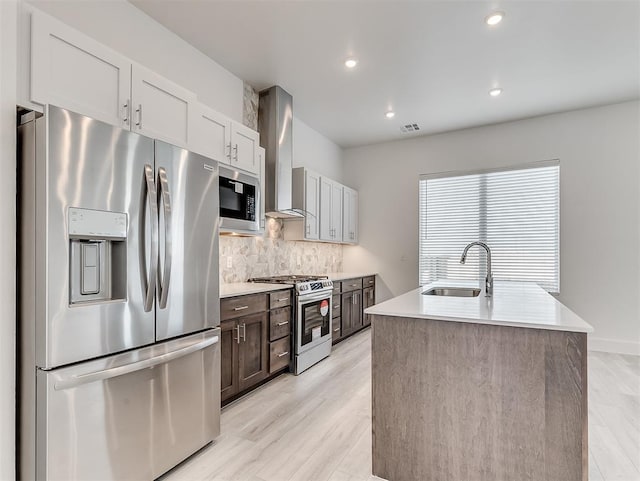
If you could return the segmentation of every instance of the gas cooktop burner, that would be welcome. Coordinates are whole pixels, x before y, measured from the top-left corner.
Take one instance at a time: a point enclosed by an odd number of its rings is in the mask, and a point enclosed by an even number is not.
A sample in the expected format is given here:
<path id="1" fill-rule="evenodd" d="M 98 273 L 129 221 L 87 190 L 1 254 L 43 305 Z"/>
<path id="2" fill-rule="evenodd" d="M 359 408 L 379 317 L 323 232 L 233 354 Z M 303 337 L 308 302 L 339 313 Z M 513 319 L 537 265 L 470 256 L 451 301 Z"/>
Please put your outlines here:
<path id="1" fill-rule="evenodd" d="M 274 283 L 287 284 L 295 284 L 303 282 L 307 282 L 319 280 L 325 280 L 329 278 L 326 276 L 298 275 L 283 275 L 281 276 L 276 276 L 253 278 L 248 279 L 248 282 Z"/>

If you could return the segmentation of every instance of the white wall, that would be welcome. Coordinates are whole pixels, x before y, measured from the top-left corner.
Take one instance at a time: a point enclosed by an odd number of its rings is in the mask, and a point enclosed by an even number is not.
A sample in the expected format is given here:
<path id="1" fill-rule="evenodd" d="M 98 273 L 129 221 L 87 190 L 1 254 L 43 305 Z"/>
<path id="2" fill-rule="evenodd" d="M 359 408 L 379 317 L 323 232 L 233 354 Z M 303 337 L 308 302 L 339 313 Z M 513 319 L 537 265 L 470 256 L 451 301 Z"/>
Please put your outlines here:
<path id="1" fill-rule="evenodd" d="M 131 4 L 124 0 L 58 0 L 54 1 L 32 0 L 25 1 L 118 52 L 143 65 L 195 93 L 201 102 L 239 122 L 242 122 L 243 81 L 231 73 Z"/>
<path id="2" fill-rule="evenodd" d="M 418 176 L 424 173 L 499 167 L 559 157 L 561 164 L 561 301 L 594 326 L 591 347 L 640 354 L 640 143 L 640 103 L 635 101 L 507 123 L 345 150 L 345 182 L 360 190 L 360 246 L 344 248 L 344 270 L 374 270 L 380 273 L 379 300 L 393 296 L 417 287 L 418 271 Z"/>
<path id="3" fill-rule="evenodd" d="M 294 117 L 293 122 L 293 167 L 306 167 L 335 180 L 339 182 L 343 181 L 343 149 L 337 145 L 296 117 Z"/>
<path id="4" fill-rule="evenodd" d="M 15 461 L 15 336 L 16 329 L 15 316 L 15 266 L 16 198 L 16 72 L 16 43 L 17 3 L 11 0 L 2 0 L 0 4 L 0 165 L 4 174 L 0 176 L 0 222 L 2 226 L 0 230 L 0 429 L 0 480 L 14 479 Z"/>

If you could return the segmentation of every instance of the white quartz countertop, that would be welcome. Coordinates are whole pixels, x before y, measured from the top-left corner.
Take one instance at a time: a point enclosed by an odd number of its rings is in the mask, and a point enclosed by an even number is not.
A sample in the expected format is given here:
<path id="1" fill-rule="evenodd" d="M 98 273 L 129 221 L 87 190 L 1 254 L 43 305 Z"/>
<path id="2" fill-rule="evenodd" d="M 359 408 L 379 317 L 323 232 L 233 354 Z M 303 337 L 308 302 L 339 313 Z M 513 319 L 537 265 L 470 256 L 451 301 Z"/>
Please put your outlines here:
<path id="1" fill-rule="evenodd" d="M 229 283 L 220 285 L 220 298 L 224 298 L 250 294 L 253 294 L 293 288 L 293 285 L 287 284 L 254 283 L 250 282 L 242 282 L 238 283 Z"/>
<path id="2" fill-rule="evenodd" d="M 377 274 L 370 272 L 338 272 L 332 273 L 325 274 L 330 280 L 335 281 L 339 281 L 347 279 L 359 278 L 371 276 L 375 276 Z"/>
<path id="3" fill-rule="evenodd" d="M 532 283 L 505 282 L 495 281 L 493 298 L 486 298 L 483 290 L 478 297 L 453 297 L 422 295 L 423 292 L 435 287 L 479 287 L 478 282 L 446 281 L 427 285 L 371 307 L 365 310 L 367 314 L 483 324 L 577 332 L 592 332 L 594 328 L 536 284 Z"/>

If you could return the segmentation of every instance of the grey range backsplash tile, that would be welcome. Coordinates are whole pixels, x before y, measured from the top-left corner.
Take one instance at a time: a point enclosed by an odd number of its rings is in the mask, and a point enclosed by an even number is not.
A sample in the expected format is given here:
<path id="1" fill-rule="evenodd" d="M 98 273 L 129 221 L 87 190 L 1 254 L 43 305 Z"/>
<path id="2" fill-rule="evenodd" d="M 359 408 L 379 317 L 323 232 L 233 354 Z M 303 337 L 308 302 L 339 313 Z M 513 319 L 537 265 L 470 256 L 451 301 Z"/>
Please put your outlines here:
<path id="1" fill-rule="evenodd" d="M 283 223 L 275 219 L 267 219 L 267 228 L 264 237 L 247 237 L 221 236 L 219 240 L 220 279 L 221 283 L 245 282 L 252 277 L 294 274 L 321 275 L 331 272 L 341 272 L 343 259 L 342 246 L 337 244 L 320 243 L 304 241 L 288 241 L 283 239 Z M 231 258 L 231 268 L 227 267 L 229 258 Z"/>

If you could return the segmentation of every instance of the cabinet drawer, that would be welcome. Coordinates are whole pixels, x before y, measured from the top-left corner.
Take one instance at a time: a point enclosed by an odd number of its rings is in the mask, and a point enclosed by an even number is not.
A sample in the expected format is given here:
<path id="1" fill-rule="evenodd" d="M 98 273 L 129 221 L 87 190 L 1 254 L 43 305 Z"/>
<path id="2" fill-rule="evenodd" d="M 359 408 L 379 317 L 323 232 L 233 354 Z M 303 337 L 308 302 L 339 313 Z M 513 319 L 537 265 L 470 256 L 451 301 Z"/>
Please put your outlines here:
<path id="1" fill-rule="evenodd" d="M 364 288 L 369 287 L 374 287 L 375 285 L 375 276 L 369 276 L 363 278 L 363 286 Z"/>
<path id="2" fill-rule="evenodd" d="M 285 290 L 281 291 L 273 292 L 269 294 L 269 308 L 271 309 L 283 307 L 291 305 L 291 290 Z"/>
<path id="3" fill-rule="evenodd" d="M 352 279 L 346 280 L 342 282 L 342 292 L 348 292 L 360 289 L 362 289 L 362 278 L 355 278 L 357 279 Z"/>
<path id="4" fill-rule="evenodd" d="M 284 338 L 270 343 L 270 355 L 269 374 L 273 373 L 283 368 L 288 366 L 291 358 L 290 349 L 290 337 L 288 336 Z"/>
<path id="5" fill-rule="evenodd" d="M 272 341 L 289 335 L 291 328 L 291 307 L 285 307 L 270 311 L 270 340 Z"/>
<path id="6" fill-rule="evenodd" d="M 342 286 L 342 282 L 340 281 L 334 281 L 333 284 L 333 292 L 331 292 L 335 295 L 336 294 L 340 294 L 341 292 Z"/>
<path id="7" fill-rule="evenodd" d="M 341 319 L 342 318 L 338 317 L 332 319 L 332 340 L 336 341 L 335 340 L 340 338 L 341 336 Z"/>
<path id="8" fill-rule="evenodd" d="M 340 317 L 341 315 L 341 296 L 339 295 L 333 295 L 332 298 L 332 318 Z"/>
<path id="9" fill-rule="evenodd" d="M 267 300 L 268 296 L 265 294 L 257 294 L 255 295 L 250 295 L 221 299 L 220 308 L 221 320 L 224 320 L 259 312 L 267 311 Z"/>

